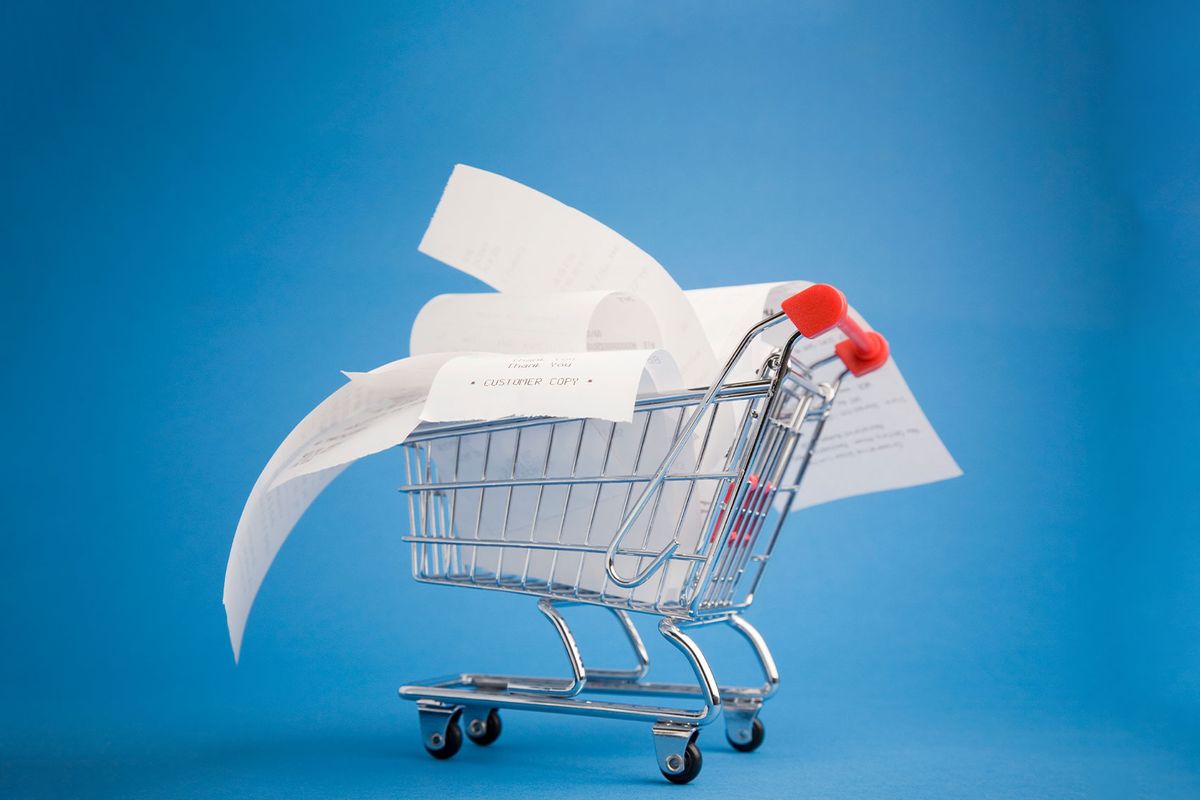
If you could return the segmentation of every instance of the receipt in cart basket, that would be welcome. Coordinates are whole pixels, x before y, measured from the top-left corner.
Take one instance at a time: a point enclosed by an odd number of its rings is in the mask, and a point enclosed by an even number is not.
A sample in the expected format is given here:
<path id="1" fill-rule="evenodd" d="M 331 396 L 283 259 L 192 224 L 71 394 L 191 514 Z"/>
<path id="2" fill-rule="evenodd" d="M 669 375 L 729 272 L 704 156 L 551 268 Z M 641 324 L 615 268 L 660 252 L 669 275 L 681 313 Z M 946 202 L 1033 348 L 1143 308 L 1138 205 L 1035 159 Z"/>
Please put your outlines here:
<path id="1" fill-rule="evenodd" d="M 857 495 L 924 484 L 961 476 L 962 472 L 916 401 L 893 359 L 874 373 L 844 381 L 809 468 L 796 495 L 793 508 L 803 508 Z M 715 353 L 731 352 L 752 323 L 779 311 L 779 302 L 811 284 L 803 282 L 782 282 L 687 291 L 688 298 L 695 305 Z M 795 329 L 782 322 L 768 344 L 751 349 L 734 375 L 741 379 L 751 379 L 773 347 L 782 344 L 780 333 L 789 335 Z M 835 343 L 843 337 L 835 331 L 813 340 L 801 340 L 795 351 L 801 360 L 811 362 L 830 354 Z M 869 331 L 871 327 L 853 308 L 849 312 Z M 790 475 L 785 476 L 785 486 L 794 480 L 798 459 Z"/>
<path id="2" fill-rule="evenodd" d="M 584 353 L 505 355 L 485 354 L 455 357 L 437 373 L 421 416 L 423 420 L 434 422 L 497 419 L 512 416 L 582 417 L 621 422 L 632 421 L 634 401 L 638 394 L 680 388 L 678 372 L 669 354 L 664 351 L 632 350 Z"/>
<path id="3" fill-rule="evenodd" d="M 624 292 L 598 290 L 548 293 L 500 292 L 440 295 L 429 301 L 419 312 L 410 337 L 410 352 L 414 355 L 446 351 L 508 353 L 531 353 L 630 350 L 653 350 L 663 346 L 655 313 L 643 299 Z"/>
<path id="4" fill-rule="evenodd" d="M 432 354 L 403 359 L 367 373 L 346 373 L 351 380 L 310 413 L 282 443 L 261 474 L 246 503 L 234 537 L 226 574 L 224 601 L 235 658 L 239 655 L 245 626 L 253 601 L 274 557 L 303 513 L 321 492 L 351 462 L 402 443 L 420 422 L 425 411 L 439 419 L 491 419 L 515 415 L 591 416 L 608 419 L 629 419 L 638 391 L 677 388 L 679 376 L 668 354 L 657 351 L 614 351 L 532 357 L 497 354 Z M 472 394 L 458 385 L 502 380 L 507 374 L 508 384 Z"/>
<path id="5" fill-rule="evenodd" d="M 708 384 L 717 366 L 697 315 L 674 279 L 652 257 L 598 221 L 542 193 L 504 177 L 465 165 L 456 165 L 419 248 L 421 252 L 476 277 L 503 292 L 554 292 L 605 289 L 633 293 L 650 305 L 657 314 L 663 340 L 661 346 L 672 354 L 688 387 Z"/>
<path id="6" fill-rule="evenodd" d="M 734 350 L 754 323 L 779 312 L 782 301 L 813 284 L 806 281 L 788 281 L 784 282 L 730 286 L 686 291 L 685 295 L 694 308 L 702 323 L 704 333 L 719 361 L 723 362 Z M 754 380 L 767 357 L 784 345 L 795 329 L 785 322 L 767 330 L 753 340 L 729 377 L 733 381 Z"/>

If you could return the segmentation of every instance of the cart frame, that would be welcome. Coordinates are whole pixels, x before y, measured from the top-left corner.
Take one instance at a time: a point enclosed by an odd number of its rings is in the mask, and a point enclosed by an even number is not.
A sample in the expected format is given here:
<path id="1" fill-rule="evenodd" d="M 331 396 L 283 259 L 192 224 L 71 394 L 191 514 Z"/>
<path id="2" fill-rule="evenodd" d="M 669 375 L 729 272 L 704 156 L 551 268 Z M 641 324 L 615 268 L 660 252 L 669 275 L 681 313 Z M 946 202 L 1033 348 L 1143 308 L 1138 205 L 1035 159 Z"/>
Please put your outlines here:
<path id="1" fill-rule="evenodd" d="M 529 418 L 423 426 L 402 445 L 410 481 L 399 489 L 409 496 L 413 574 L 418 581 L 536 595 L 538 609 L 556 630 L 566 654 L 569 678 L 461 673 L 403 685 L 398 695 L 416 702 L 424 747 L 436 758 L 451 758 L 463 743 L 459 720 L 465 720 L 467 737 L 479 745 L 491 744 L 500 734 L 499 708 L 606 717 L 651 723 L 657 766 L 669 781 L 684 784 L 698 775 L 703 760 L 696 742 L 700 729 L 724 715 L 727 740 L 738 751 L 749 752 L 762 744 L 766 732 L 758 712 L 779 687 L 779 671 L 763 637 L 741 614 L 751 604 L 846 375 L 863 375 L 887 362 L 889 347 L 881 335 L 863 330 L 849 317 L 845 297 L 833 287 L 817 284 L 784 301 L 783 310 L 751 326 L 709 387 L 639 400 L 634 413 L 645 417 L 632 475 L 577 475 L 579 453 L 569 475 L 549 474 L 555 427 L 551 427 L 542 474 L 528 479 L 517 475 L 521 432 L 539 426 L 578 425 L 580 444 L 588 421 Z M 603 606 L 611 613 L 633 653 L 633 667 L 601 669 L 586 667 L 576 638 L 561 610 L 582 605 Z M 562 543 L 568 507 L 576 487 L 596 485 L 593 517 L 605 485 L 626 486 L 619 526 L 607 543 L 591 544 L 591 519 L 584 543 Z M 750 647 L 763 679 L 758 686 L 719 685 L 701 648 L 687 632 L 706 627 L 732 628 Z M 532 526 L 534 530 L 547 486 L 567 487 L 557 542 L 518 538 L 509 531 L 513 492 L 537 488 Z M 494 435 L 517 432 L 511 475 L 461 481 L 457 462 L 463 436 L 483 436 L 490 451 Z M 648 681 L 649 655 L 630 612 L 656 615 L 660 635 L 684 656 L 695 678 L 694 685 Z M 789 318 L 797 329 L 759 368 L 759 380 L 733 383 L 727 379 L 756 338 Z M 671 445 L 652 475 L 640 474 L 638 467 L 654 414 L 679 410 Z M 687 487 L 672 537 L 661 547 L 646 547 L 652 532 L 661 528 L 660 501 L 673 481 Z M 820 335 L 835 326 L 849 336 L 830 354 L 809 364 L 794 355 L 798 341 Z M 500 534 L 483 538 L 484 498 L 486 492 L 508 492 Z M 455 443 L 452 479 L 442 480 L 431 451 Z M 475 523 L 454 520 L 458 496 L 478 491 Z M 603 559 L 603 580 L 599 588 L 581 585 L 586 559 Z M 705 453 L 715 430 L 732 438 L 715 469 Z M 530 574 L 531 552 L 552 552 L 554 565 L 543 579 Z M 575 582 L 554 580 L 560 557 L 579 559 Z M 510 552 L 525 553 L 521 574 L 505 572 L 504 557 Z M 706 511 L 688 516 L 689 503 L 706 493 L 712 500 Z M 699 701 L 699 706 L 649 704 L 642 697 Z M 680 586 L 667 589 L 669 568 L 687 576 Z M 480 550 L 498 559 L 493 570 L 480 568 Z M 641 520 L 643 546 L 626 546 Z M 638 563 L 632 575 L 624 573 L 620 561 Z M 630 700 L 596 699 L 584 695 L 619 696 Z M 816 376 L 828 372 L 831 379 L 820 383 Z M 605 465 L 614 446 L 611 432 Z M 631 506 L 633 488 L 643 487 Z M 769 535 L 760 535 L 770 516 Z M 840 360 L 841 371 L 828 369 Z"/>

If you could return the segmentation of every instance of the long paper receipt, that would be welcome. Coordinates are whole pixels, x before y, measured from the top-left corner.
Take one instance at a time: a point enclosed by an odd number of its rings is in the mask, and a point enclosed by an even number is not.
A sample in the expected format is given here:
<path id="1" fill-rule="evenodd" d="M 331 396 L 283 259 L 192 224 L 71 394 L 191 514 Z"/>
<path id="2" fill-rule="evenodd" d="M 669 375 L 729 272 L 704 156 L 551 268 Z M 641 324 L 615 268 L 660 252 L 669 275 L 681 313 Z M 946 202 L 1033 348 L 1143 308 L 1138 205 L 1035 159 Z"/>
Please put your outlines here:
<path id="1" fill-rule="evenodd" d="M 366 373 L 346 373 L 351 380 L 310 413 L 281 444 L 255 484 L 238 523 L 227 567 L 223 599 L 235 658 L 239 655 L 246 623 L 255 597 L 276 554 L 304 512 L 334 478 L 352 462 L 402 443 L 424 418 L 494 419 L 517 415 L 588 416 L 616 421 L 630 419 L 638 392 L 679 389 L 678 373 L 668 353 L 655 350 L 629 350 L 522 357 L 520 369 L 513 371 L 514 355 L 434 353 L 401 360 Z M 502 381 L 507 377 L 508 386 L 498 386 L 495 393 L 458 391 L 460 387 Z"/>
<path id="2" fill-rule="evenodd" d="M 653 258 L 596 220 L 539 192 L 495 174 L 462 165 L 455 167 L 419 250 L 492 285 L 499 293 L 437 296 L 422 309 L 411 330 L 410 356 L 365 373 L 346 373 L 350 380 L 303 419 L 279 446 L 253 487 L 237 527 L 226 573 L 224 600 L 232 645 L 237 658 L 252 603 L 274 557 L 307 507 L 353 461 L 401 444 L 421 422 L 462 421 L 538 415 L 588 418 L 581 443 L 602 442 L 600 426 L 631 419 L 635 398 L 649 392 L 708 385 L 749 326 L 778 310 L 780 301 L 809 284 L 785 282 L 684 291 Z M 872 375 L 846 381 L 794 505 L 809 506 L 854 495 L 944 480 L 962 474 L 917 403 L 893 360 Z M 530 554 L 527 569 L 568 569 L 583 588 L 599 589 L 607 583 L 601 561 L 554 559 L 541 552 Z M 787 333 L 781 327 L 749 349 L 730 379 L 750 380 Z M 595 530 L 615 529 L 620 523 L 623 501 L 597 497 Z M 634 599 L 653 600 L 652 591 L 678 591 L 685 575 L 673 564 L 656 587 L 649 583 L 632 592 Z M 797 353 L 804 361 L 825 355 L 839 336 L 829 335 L 801 343 Z M 647 432 L 637 443 L 641 452 L 667 452 L 671 430 Z M 733 433 L 732 420 L 717 417 L 713 435 L 719 440 Z M 502 571 L 503 552 L 485 566 Z M 466 460 L 480 456 L 469 449 L 459 455 Z M 698 519 L 684 527 L 700 530 Z"/>

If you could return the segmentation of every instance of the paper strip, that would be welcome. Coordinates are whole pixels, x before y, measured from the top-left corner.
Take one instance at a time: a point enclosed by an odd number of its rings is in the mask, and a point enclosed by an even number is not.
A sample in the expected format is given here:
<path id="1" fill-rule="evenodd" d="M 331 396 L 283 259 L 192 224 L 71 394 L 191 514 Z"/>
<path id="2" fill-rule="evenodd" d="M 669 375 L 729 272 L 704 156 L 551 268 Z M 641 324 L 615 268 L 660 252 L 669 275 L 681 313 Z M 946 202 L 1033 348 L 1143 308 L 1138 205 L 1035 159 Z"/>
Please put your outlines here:
<path id="1" fill-rule="evenodd" d="M 339 439 L 361 433 L 365 420 L 388 419 L 392 437 L 403 439 L 418 423 L 419 406 L 400 398 L 383 396 L 364 385 L 351 382 L 341 387 L 304 418 L 282 442 L 258 478 L 245 505 L 234 536 L 226 572 L 223 599 L 235 660 L 239 657 L 246 622 L 255 597 L 275 555 L 309 505 L 345 467 L 345 462 L 323 467 L 320 459 L 336 447 Z M 393 371 L 407 383 L 425 384 L 426 390 L 438 368 L 450 357 L 443 354 L 401 360 L 378 368 L 380 372 Z M 285 482 L 279 478 L 300 462 L 314 469 Z"/>
<path id="2" fill-rule="evenodd" d="M 699 320 L 677 283 L 654 259 L 615 232 L 590 217 L 550 197 L 504 177 L 465 165 L 456 165 L 419 248 L 421 252 L 476 277 L 503 292 L 552 292 L 602 289 L 629 292 L 643 299 L 657 313 L 664 348 L 672 354 L 688 387 L 709 384 L 717 366 Z"/>
<path id="3" fill-rule="evenodd" d="M 410 340 L 410 351 L 413 355 L 449 351 L 511 353 L 579 352 L 605 350 L 651 350 L 661 347 L 662 340 L 654 311 L 642 299 L 623 292 L 597 291 L 580 292 L 447 294 L 435 297 L 422 308 L 414 324 Z"/>
<path id="4" fill-rule="evenodd" d="M 439 371 L 430 390 L 421 418 L 428 421 L 490 420 L 513 416 L 582 417 L 627 422 L 632 420 L 634 402 L 639 392 L 680 389 L 678 371 L 667 352 L 642 350 L 583 353 L 461 356 L 451 360 Z"/>

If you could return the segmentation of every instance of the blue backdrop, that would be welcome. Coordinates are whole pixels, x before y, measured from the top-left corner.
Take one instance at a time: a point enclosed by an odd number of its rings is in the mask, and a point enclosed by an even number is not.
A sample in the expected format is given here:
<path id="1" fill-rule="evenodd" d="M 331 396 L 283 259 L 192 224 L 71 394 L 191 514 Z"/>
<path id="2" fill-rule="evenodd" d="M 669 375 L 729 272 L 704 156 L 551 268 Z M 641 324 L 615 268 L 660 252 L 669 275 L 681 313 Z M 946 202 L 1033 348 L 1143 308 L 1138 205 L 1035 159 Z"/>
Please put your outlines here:
<path id="1" fill-rule="evenodd" d="M 706 770 L 687 793 L 822 797 L 1200 796 L 1200 550 L 1195 479 L 1200 156 L 1195 6 L 1135 9 L 1045 1 L 1024 3 L 460 4 L 6 4 L 0 12 L 0 158 L 5 449 L 0 696 L 0 795 L 21 796 L 355 796 L 652 793 L 671 791 L 654 769 L 648 732 L 632 724 L 509 713 L 501 743 L 436 763 L 421 751 L 413 708 L 394 697 L 402 680 L 455 670 L 561 670 L 554 637 L 526 599 L 421 586 L 409 580 L 396 460 L 380 456 L 352 467 L 315 505 L 283 549 L 257 601 L 239 667 L 231 659 L 220 598 L 226 555 L 243 502 L 262 465 L 293 424 L 344 380 L 338 369 L 365 369 L 406 354 L 409 324 L 429 296 L 479 285 L 415 251 L 452 164 L 460 161 L 509 175 L 591 213 L 652 253 L 687 287 L 796 278 L 834 281 L 885 331 L 913 389 L 967 474 L 956 481 L 831 504 L 794 517 L 751 618 L 773 642 L 785 684 L 766 710 L 768 744 L 746 757 L 705 733 Z M 717 647 L 717 668 L 736 678 L 740 652 Z M 608 632 L 585 618 L 583 635 Z"/>

